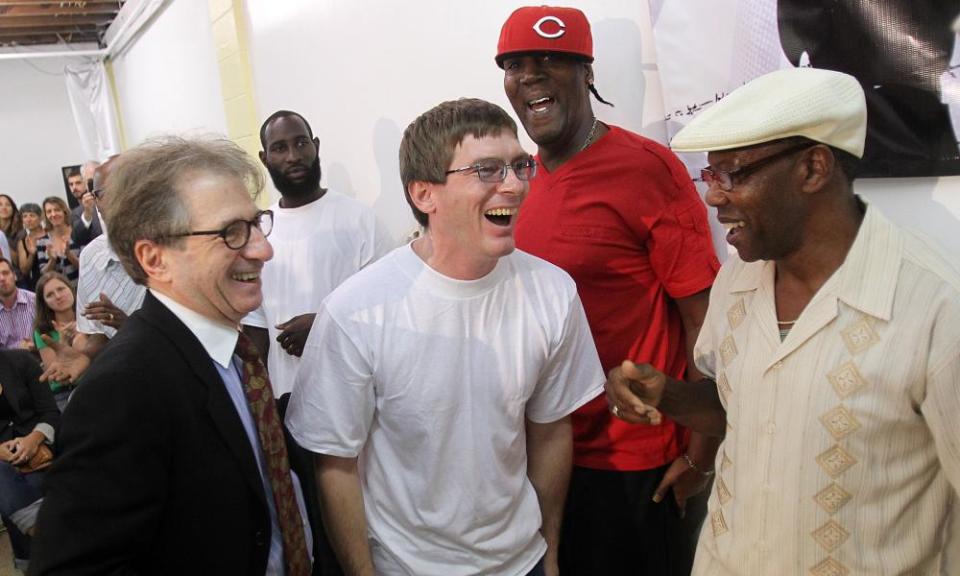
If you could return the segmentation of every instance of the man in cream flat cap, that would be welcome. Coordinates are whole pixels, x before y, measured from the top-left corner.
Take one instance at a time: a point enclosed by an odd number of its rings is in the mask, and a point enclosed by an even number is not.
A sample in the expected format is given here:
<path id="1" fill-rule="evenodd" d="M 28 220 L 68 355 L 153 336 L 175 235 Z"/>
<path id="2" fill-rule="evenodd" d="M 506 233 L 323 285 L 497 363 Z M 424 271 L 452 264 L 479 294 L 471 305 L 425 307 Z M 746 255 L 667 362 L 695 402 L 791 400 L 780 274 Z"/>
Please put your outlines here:
<path id="1" fill-rule="evenodd" d="M 896 226 L 851 191 L 865 137 L 866 112 L 862 90 L 855 79 L 839 72 L 802 68 L 775 72 L 748 83 L 696 118 L 671 142 L 676 151 L 708 151 L 707 195 L 738 254 L 725 263 L 712 290 L 708 312 L 695 349 L 696 366 L 708 378 L 697 382 L 676 381 L 647 366 L 626 362 L 607 380 L 608 399 L 626 419 L 636 422 L 657 421 L 657 410 L 701 432 L 725 437 L 716 461 L 716 477 L 694 567 L 695 575 L 809 574 L 815 576 L 858 574 L 945 574 L 945 529 L 960 480 L 960 274 L 935 247 Z"/>

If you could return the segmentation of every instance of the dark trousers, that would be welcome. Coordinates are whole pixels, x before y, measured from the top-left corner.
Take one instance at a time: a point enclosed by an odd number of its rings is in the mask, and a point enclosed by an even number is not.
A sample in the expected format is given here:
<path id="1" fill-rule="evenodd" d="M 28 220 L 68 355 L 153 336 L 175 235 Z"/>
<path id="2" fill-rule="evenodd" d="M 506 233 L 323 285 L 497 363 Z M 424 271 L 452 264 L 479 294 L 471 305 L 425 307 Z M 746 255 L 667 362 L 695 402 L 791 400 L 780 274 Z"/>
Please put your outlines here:
<path id="1" fill-rule="evenodd" d="M 689 576 L 701 524 L 706 514 L 707 491 L 687 501 L 685 517 L 681 519 L 671 491 L 660 504 L 652 502 L 653 494 L 668 467 L 664 466 L 653 470 L 624 472 L 590 469 L 574 467 L 565 511 L 559 552 L 560 573 L 565 576 Z"/>
<path id="2" fill-rule="evenodd" d="M 528 572 L 526 576 L 544 576 L 544 571 L 543 560 L 541 559 L 530 572 Z"/>

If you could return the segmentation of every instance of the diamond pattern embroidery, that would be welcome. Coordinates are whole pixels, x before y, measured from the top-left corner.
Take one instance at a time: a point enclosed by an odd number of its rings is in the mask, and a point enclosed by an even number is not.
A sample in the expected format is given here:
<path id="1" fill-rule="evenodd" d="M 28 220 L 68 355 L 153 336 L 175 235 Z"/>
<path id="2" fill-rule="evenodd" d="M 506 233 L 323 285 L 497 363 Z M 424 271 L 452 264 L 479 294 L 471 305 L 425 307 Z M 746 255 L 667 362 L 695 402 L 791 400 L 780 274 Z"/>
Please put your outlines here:
<path id="1" fill-rule="evenodd" d="M 731 329 L 737 329 L 746 316 L 746 308 L 743 299 L 741 298 L 728 310 L 727 315 L 728 321 Z"/>
<path id="2" fill-rule="evenodd" d="M 814 496 L 814 499 L 820 507 L 831 515 L 839 511 L 853 496 L 836 483 L 832 483 Z"/>
<path id="3" fill-rule="evenodd" d="M 810 534 L 827 552 L 832 552 L 846 541 L 850 534 L 844 528 L 834 521 L 831 520 Z"/>
<path id="4" fill-rule="evenodd" d="M 827 374 L 827 376 L 838 396 L 843 400 L 863 388 L 867 383 L 860 373 L 856 366 L 851 362 L 847 362 Z"/>
<path id="5" fill-rule="evenodd" d="M 729 530 L 721 510 L 717 508 L 711 516 L 711 525 L 713 530 L 714 538 L 718 537 Z"/>
<path id="6" fill-rule="evenodd" d="M 724 449 L 723 454 L 721 461 L 721 472 L 727 472 L 733 464 L 731 460 Z"/>
<path id="7" fill-rule="evenodd" d="M 718 377 L 717 381 L 717 385 L 718 391 L 724 404 L 728 404 L 728 399 L 731 393 L 732 393 L 732 389 L 726 376 L 725 372 L 721 372 Z"/>
<path id="8" fill-rule="evenodd" d="M 841 475 L 852 466 L 857 463 L 857 460 L 839 445 L 835 445 L 819 455 L 816 459 L 818 463 L 831 477 L 835 479 Z"/>
<path id="9" fill-rule="evenodd" d="M 860 321 L 852 325 L 841 331 L 842 337 L 847 348 L 851 354 L 856 354 L 869 348 L 880 341 L 880 337 L 873 328 L 871 324 L 866 318 L 862 318 Z"/>
<path id="10" fill-rule="evenodd" d="M 847 576 L 850 571 L 844 566 L 832 558 L 828 558 L 810 569 L 810 574 L 814 576 Z"/>
<path id="11" fill-rule="evenodd" d="M 721 359 L 724 366 L 728 366 L 733 359 L 735 358 L 738 352 L 734 339 L 731 335 L 727 335 L 721 342 L 719 348 Z"/>
<path id="12" fill-rule="evenodd" d="M 722 478 L 723 477 L 717 476 L 716 480 L 716 489 L 719 501 L 721 505 L 724 505 L 732 499 L 732 495 Z"/>
<path id="13" fill-rule="evenodd" d="M 857 430 L 861 425 L 852 412 L 841 404 L 819 417 L 821 422 L 834 438 L 838 441 Z"/>

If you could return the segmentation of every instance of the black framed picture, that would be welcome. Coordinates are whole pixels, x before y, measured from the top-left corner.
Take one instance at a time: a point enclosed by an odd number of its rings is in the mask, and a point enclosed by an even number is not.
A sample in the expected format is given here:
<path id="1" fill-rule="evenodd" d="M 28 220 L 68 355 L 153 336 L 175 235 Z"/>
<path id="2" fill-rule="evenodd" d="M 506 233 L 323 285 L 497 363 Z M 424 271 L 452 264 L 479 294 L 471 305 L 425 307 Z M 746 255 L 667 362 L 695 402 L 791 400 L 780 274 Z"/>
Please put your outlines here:
<path id="1" fill-rule="evenodd" d="M 81 165 L 77 165 L 65 166 L 61 168 L 61 174 L 65 193 L 65 197 L 71 210 L 80 204 L 72 191 L 72 186 L 76 186 L 78 181 L 85 189 L 86 185 L 83 181 L 81 173 Z"/>

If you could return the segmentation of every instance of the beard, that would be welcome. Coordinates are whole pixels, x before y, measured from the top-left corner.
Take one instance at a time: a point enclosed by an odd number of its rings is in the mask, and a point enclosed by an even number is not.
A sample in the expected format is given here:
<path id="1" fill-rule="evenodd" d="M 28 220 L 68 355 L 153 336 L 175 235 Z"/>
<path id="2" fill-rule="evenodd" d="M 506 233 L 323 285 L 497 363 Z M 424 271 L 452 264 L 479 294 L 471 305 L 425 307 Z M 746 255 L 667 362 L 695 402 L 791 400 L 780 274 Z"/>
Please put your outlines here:
<path id="1" fill-rule="evenodd" d="M 285 197 L 302 197 L 316 191 L 319 187 L 321 176 L 321 170 L 318 156 L 308 168 L 308 172 L 302 181 L 296 182 L 289 179 L 282 172 L 267 165 L 267 170 L 276 189 Z"/>

